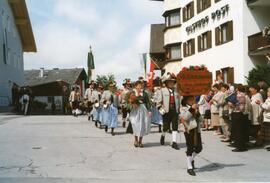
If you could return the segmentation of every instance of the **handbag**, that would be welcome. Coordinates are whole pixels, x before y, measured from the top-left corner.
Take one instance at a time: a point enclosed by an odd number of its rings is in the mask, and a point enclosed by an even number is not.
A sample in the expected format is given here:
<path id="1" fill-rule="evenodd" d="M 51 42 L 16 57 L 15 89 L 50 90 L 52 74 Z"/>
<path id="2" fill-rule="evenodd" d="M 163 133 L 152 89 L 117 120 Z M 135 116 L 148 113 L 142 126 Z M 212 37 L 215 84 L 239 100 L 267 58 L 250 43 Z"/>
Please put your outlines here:
<path id="1" fill-rule="evenodd" d="M 192 119 L 194 120 L 190 120 L 190 122 L 188 128 L 189 131 L 194 129 L 197 128 L 198 124 L 197 126 L 197 122 L 196 119 Z"/>

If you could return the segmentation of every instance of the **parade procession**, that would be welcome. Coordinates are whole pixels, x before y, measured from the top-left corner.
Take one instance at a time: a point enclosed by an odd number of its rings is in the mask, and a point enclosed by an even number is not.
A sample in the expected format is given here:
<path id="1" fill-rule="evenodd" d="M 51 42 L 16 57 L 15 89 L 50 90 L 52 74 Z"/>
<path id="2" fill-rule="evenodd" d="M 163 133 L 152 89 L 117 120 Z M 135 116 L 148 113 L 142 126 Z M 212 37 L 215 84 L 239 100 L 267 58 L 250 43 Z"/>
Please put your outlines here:
<path id="1" fill-rule="evenodd" d="M 139 77 L 138 80 L 133 82 L 129 79 L 124 80 L 121 87 L 118 88 L 115 82 L 111 81 L 105 86 L 95 81 L 90 81 L 89 86 L 86 90 L 84 99 L 74 101 L 74 96 L 81 95 L 72 91 L 70 95 L 70 104 L 72 107 L 72 114 L 76 117 L 79 115 L 87 114 L 88 121 L 96 126 L 97 130 L 102 129 L 107 133 L 115 137 L 117 128 L 125 128 L 127 134 L 134 134 L 134 148 L 144 148 L 144 136 L 151 135 L 152 129 L 151 127 L 158 126 L 158 131 L 161 135 L 159 141 L 161 146 L 165 145 L 166 133 L 171 134 L 170 144 L 173 149 L 180 150 L 178 141 L 180 133 L 184 133 L 186 146 L 187 172 L 190 176 L 195 176 L 195 158 L 203 149 L 202 143 L 201 130 L 208 131 L 214 131 L 214 135 L 221 136 L 221 142 L 230 143 L 230 146 L 235 147 L 232 152 L 243 152 L 247 150 L 250 137 L 248 136 L 252 136 L 256 139 L 254 146 L 262 146 L 264 142 L 269 142 L 269 126 L 267 122 L 267 118 L 269 107 L 270 88 L 266 91 L 260 89 L 256 86 L 249 86 L 248 88 L 251 93 L 256 93 L 251 98 L 244 92 L 247 92 L 241 84 L 226 85 L 221 78 L 212 83 L 212 74 L 208 70 L 206 66 L 202 65 L 182 69 L 177 76 L 168 72 L 162 77 L 157 77 L 153 80 L 146 81 L 143 77 Z M 248 126 L 248 115 L 252 116 L 256 114 L 258 109 L 266 121 L 260 129 L 256 126 Z M 80 102 L 86 104 L 84 108 L 79 104 Z M 268 99 L 264 101 L 263 96 Z M 250 134 L 255 130 L 254 135 Z M 260 133 L 259 137 L 256 133 Z"/>
<path id="2" fill-rule="evenodd" d="M 0 174 L 0 183 L 159 183 L 202 182 L 270 182 L 270 22 L 270 0 L 39 0 L 0 0 Z"/>

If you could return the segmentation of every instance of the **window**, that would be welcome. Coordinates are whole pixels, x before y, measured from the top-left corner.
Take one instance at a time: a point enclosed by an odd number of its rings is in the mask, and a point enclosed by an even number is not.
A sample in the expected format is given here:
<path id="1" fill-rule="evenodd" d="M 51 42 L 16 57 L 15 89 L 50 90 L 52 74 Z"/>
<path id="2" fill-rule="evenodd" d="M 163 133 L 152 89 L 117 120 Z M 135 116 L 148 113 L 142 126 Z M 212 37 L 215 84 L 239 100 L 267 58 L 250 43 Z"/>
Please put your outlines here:
<path id="1" fill-rule="evenodd" d="M 183 22 L 185 22 L 192 18 L 193 16 L 194 18 L 194 3 L 193 1 L 187 5 L 185 5 L 187 6 L 183 8 Z"/>
<path id="2" fill-rule="evenodd" d="M 180 9 L 174 9 L 176 10 L 172 10 L 168 12 L 164 12 L 166 13 L 163 15 L 165 18 L 166 27 L 171 27 L 180 25 L 181 21 L 180 23 Z"/>
<path id="3" fill-rule="evenodd" d="M 167 46 L 166 53 L 166 59 L 169 60 L 174 60 L 181 59 L 181 45 L 179 44 L 175 44 L 173 45 Z"/>
<path id="4" fill-rule="evenodd" d="M 198 51 L 200 52 L 208 49 L 212 47 L 212 32 L 210 31 L 208 31 L 202 34 L 203 35 L 198 36 Z"/>
<path id="5" fill-rule="evenodd" d="M 197 13 L 199 13 L 203 11 L 211 6 L 211 0 L 197 0 Z"/>
<path id="6" fill-rule="evenodd" d="M 217 80 L 217 76 L 220 75 L 221 75 L 224 83 L 230 84 L 234 83 L 234 68 L 232 67 L 226 67 L 228 68 L 223 68 L 220 70 L 216 71 L 216 78 Z"/>
<path id="7" fill-rule="evenodd" d="M 223 24 L 215 29 L 216 45 L 220 45 L 228 42 L 233 40 L 233 23 L 234 22 L 231 21 L 227 22 Z"/>
<path id="8" fill-rule="evenodd" d="M 191 39 L 189 40 L 185 43 L 184 44 L 184 48 L 183 46 L 184 52 L 184 57 L 187 57 L 192 55 L 195 54 L 195 39 Z"/>

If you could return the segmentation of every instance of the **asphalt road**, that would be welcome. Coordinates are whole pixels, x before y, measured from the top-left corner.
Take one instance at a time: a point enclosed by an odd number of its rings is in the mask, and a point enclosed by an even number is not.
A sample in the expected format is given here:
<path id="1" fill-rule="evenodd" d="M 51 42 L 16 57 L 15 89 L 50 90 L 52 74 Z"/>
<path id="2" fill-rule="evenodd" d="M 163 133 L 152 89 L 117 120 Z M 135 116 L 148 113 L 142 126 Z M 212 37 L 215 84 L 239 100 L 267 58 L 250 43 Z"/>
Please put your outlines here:
<path id="1" fill-rule="evenodd" d="M 63 182 L 90 183 L 113 182 L 111 183 L 134 182 L 162 182 L 166 183 L 175 182 L 219 182 L 224 181 L 228 182 L 243 181 L 270 181 L 270 153 L 263 149 L 255 149 L 245 152 L 237 153 L 231 152 L 231 148 L 220 142 L 217 136 L 214 136 L 212 132 L 203 132 L 202 136 L 203 142 L 203 152 L 196 158 L 197 174 L 196 178 L 189 176 L 186 172 L 185 141 L 182 133 L 179 137 L 179 144 L 181 148 L 178 152 L 170 147 L 170 142 L 171 136 L 167 136 L 167 142 L 165 146 L 160 146 L 159 142 L 160 134 L 157 127 L 153 127 L 150 135 L 146 136 L 144 140 L 145 148 L 137 148 L 133 147 L 133 137 L 129 134 L 124 134 L 125 130 L 121 127 L 116 130 L 116 136 L 105 134 L 104 130 L 97 129 L 93 123 L 88 122 L 86 117 L 58 116 L 25 116 L 0 115 L 0 183 L 54 183 Z"/>

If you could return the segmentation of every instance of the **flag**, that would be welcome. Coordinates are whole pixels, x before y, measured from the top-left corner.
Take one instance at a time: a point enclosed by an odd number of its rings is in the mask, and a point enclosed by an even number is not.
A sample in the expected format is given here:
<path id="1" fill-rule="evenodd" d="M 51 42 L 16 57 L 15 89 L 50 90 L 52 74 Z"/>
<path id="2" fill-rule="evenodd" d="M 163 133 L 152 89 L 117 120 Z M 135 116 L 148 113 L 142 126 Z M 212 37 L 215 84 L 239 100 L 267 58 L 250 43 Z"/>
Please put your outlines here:
<path id="1" fill-rule="evenodd" d="M 95 69 L 94 61 L 94 57 L 91 49 L 89 53 L 88 51 L 87 65 L 89 70 L 90 69 L 92 70 Z"/>
<path id="2" fill-rule="evenodd" d="M 90 46 L 90 51 L 88 52 L 87 63 L 88 71 L 87 76 L 88 74 L 87 82 L 89 83 L 91 81 L 93 72 L 92 72 L 95 68 L 94 62 L 94 58 L 91 47 Z"/>

